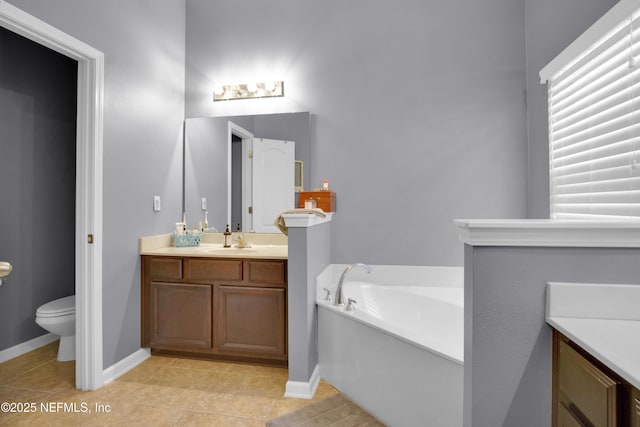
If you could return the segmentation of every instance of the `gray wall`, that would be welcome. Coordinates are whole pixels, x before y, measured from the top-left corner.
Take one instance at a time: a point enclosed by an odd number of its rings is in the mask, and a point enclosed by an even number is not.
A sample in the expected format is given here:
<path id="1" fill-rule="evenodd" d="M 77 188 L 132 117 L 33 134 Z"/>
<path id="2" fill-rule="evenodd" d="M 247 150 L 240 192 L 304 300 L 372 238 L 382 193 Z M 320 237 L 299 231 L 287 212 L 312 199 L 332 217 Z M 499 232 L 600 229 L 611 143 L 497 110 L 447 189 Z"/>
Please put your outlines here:
<path id="1" fill-rule="evenodd" d="M 465 246 L 465 348 L 464 425 L 468 427 L 489 426 L 550 426 L 551 415 L 551 329 L 545 322 L 546 282 L 572 282 L 638 284 L 640 275 L 640 249 L 472 247 Z"/>
<path id="2" fill-rule="evenodd" d="M 45 48 L 0 27 L 0 261 L 8 261 L 15 267 L 9 281 L 0 288 L 0 351 L 47 333 L 35 323 L 35 314 L 38 306 L 55 299 L 74 294 L 75 276 L 75 153 L 77 62 Z"/>
<path id="3" fill-rule="evenodd" d="M 219 231 L 224 231 L 227 223 L 228 160 L 228 119 L 187 119 L 187 135 L 185 151 L 185 208 L 188 227 L 203 219 L 204 214 L 201 209 L 201 197 L 207 197 L 208 218 L 209 226 L 215 228 Z M 230 120 L 248 131 L 252 130 L 252 119 L 239 117 Z"/>
<path id="4" fill-rule="evenodd" d="M 330 263 L 332 221 L 307 228 L 288 228 L 289 257 L 288 266 L 288 318 L 290 319 L 288 328 L 289 374 L 289 381 L 309 382 L 312 373 L 318 362 L 317 339 L 318 334 L 317 329 L 318 320 L 317 316 L 315 279 Z"/>
<path id="5" fill-rule="evenodd" d="M 614 0 L 525 0 L 526 10 L 526 39 L 527 79 L 526 87 L 527 93 L 528 167 L 529 192 L 528 197 L 528 213 L 530 218 L 549 218 L 549 168 L 547 94 L 547 85 L 540 85 L 539 71 L 574 40 L 585 31 L 618 1 Z"/>
<path id="6" fill-rule="evenodd" d="M 11 0 L 12 4 L 105 53 L 103 232 L 103 302 L 104 366 L 107 367 L 140 349 L 140 269 L 138 251 L 138 237 L 168 232 L 181 215 L 181 128 L 184 115 L 185 3 L 177 0 L 166 1 L 142 0 L 131 1 L 69 0 L 44 1 L 40 0 Z M 153 213 L 152 195 L 162 196 L 162 212 Z"/>
<path id="7" fill-rule="evenodd" d="M 428 2 L 421 0 L 288 1 L 284 0 L 187 0 L 186 107 L 188 117 L 299 111 L 312 112 L 311 188 L 326 178 L 337 195 L 337 213 L 332 224 L 332 263 L 362 261 L 377 264 L 462 265 L 463 252 L 451 223 L 454 218 L 526 217 L 527 168 L 524 101 L 525 71 L 524 1 L 501 0 Z M 242 82 L 262 77 L 284 79 L 286 96 L 282 98 L 212 103 L 213 82 Z"/>

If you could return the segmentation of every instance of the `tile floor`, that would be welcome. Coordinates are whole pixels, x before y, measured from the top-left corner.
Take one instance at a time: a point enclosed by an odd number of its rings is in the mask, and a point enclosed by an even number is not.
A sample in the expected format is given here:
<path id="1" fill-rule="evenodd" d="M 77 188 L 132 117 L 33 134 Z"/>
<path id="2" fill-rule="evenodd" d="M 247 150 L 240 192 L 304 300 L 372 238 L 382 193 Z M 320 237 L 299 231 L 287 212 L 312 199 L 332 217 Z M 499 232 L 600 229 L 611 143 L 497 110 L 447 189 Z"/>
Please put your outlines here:
<path id="1" fill-rule="evenodd" d="M 332 386 L 321 380 L 314 400 L 283 398 L 288 373 L 286 368 L 269 367 L 157 356 L 153 356 L 120 378 L 96 391 L 83 392 L 74 388 L 75 362 L 56 362 L 58 342 L 54 343 L 0 364 L 0 402 L 12 402 L 14 411 L 20 405 L 32 405 L 36 410 L 31 413 L 15 413 L 0 411 L 0 426 L 38 425 L 55 426 L 122 426 L 126 425 L 145 426 L 265 426 L 265 421 L 285 414 L 338 393 Z M 42 404 L 50 410 L 45 411 Z"/>

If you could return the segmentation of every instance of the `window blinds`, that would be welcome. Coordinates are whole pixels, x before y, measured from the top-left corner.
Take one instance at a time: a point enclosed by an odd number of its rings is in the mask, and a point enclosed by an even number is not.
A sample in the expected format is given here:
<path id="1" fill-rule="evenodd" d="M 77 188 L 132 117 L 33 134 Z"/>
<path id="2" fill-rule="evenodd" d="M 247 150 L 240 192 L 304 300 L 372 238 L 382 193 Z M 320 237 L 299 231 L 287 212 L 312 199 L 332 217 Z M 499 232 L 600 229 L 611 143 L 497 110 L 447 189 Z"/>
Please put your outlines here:
<path id="1" fill-rule="evenodd" d="M 548 89 L 550 160 L 550 197 L 551 219 L 603 219 L 640 217 L 640 112 L 640 11 L 636 11 L 620 23 L 597 42 L 550 78 Z"/>

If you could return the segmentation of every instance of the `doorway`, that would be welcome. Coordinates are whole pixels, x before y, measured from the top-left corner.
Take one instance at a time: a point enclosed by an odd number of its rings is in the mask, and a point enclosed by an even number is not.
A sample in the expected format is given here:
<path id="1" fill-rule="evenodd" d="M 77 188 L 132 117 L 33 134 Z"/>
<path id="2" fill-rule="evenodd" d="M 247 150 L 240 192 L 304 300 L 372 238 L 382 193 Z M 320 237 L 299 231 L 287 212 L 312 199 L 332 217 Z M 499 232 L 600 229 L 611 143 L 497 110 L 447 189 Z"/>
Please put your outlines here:
<path id="1" fill-rule="evenodd" d="M 104 57 L 103 53 L 11 5 L 0 1 L 0 26 L 63 55 L 77 61 L 76 175 L 75 232 L 76 334 L 76 387 L 82 390 L 91 390 L 104 385 L 102 359 L 102 155 L 104 71 Z"/>
<path id="2" fill-rule="evenodd" d="M 54 338 L 37 325 L 34 318 L 37 308 L 49 302 L 75 294 L 75 225 L 76 115 L 77 61 L 69 58 L 6 29 L 0 28 L 0 146 L 0 258 L 14 265 L 10 283 L 0 289 L 0 324 L 4 325 L 0 338 L 0 348 L 11 354 L 13 347 L 20 344 L 27 351 Z M 0 357 L 0 361 L 10 358 L 10 354 Z"/>

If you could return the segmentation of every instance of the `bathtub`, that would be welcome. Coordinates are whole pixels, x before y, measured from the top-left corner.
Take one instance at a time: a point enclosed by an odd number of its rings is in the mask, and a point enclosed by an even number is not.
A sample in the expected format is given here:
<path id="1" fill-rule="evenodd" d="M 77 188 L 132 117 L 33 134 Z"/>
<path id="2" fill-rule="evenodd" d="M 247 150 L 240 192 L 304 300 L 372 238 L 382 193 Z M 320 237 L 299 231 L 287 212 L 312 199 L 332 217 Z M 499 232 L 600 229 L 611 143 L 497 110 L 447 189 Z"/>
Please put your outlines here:
<path id="1" fill-rule="evenodd" d="M 462 426 L 463 370 L 463 269 L 459 267 L 374 266 L 371 276 L 361 269 L 352 269 L 343 285 L 343 297 L 356 300 L 355 311 L 346 311 L 323 299 L 325 288 L 330 289 L 333 297 L 340 277 L 346 266 L 333 264 L 328 266 L 316 279 L 316 298 L 318 309 L 318 351 L 320 376 L 380 420 L 391 426 Z"/>

